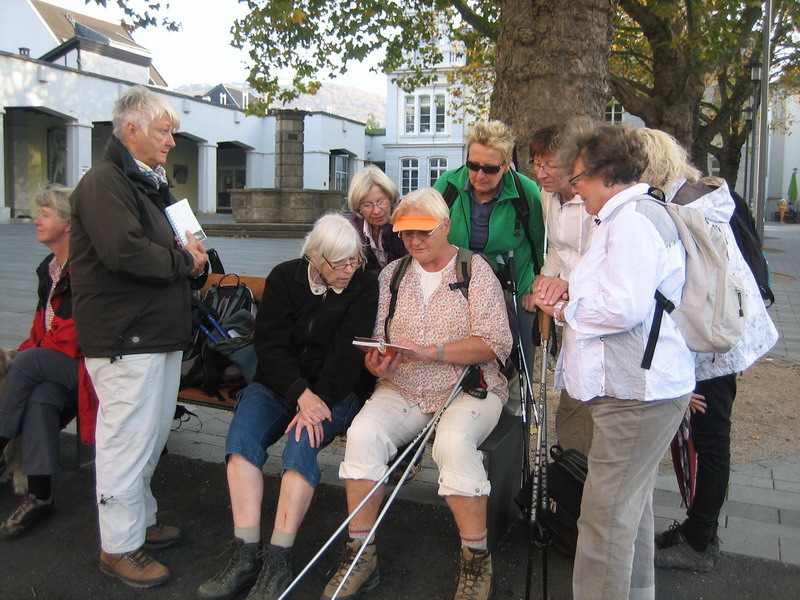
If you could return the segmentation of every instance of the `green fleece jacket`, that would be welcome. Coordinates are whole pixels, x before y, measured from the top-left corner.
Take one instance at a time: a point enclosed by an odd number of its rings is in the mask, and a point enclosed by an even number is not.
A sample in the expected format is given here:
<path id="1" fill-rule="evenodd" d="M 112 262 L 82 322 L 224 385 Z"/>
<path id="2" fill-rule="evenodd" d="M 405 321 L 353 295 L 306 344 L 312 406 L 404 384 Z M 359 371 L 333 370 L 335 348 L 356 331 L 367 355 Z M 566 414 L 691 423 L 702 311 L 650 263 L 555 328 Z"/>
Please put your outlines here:
<path id="1" fill-rule="evenodd" d="M 519 196 L 510 170 L 503 176 L 503 188 L 490 217 L 488 238 L 483 254 L 498 271 L 497 256 L 502 255 L 503 260 L 507 263 L 508 251 L 513 249 L 517 286 L 517 296 L 521 297 L 528 294 L 535 275 L 532 251 L 524 232 L 517 222 L 515 209 L 511 199 Z M 450 210 L 451 220 L 451 228 L 448 240 L 457 247 L 469 248 L 471 225 L 471 209 L 470 194 L 465 188 L 468 178 L 468 169 L 463 167 L 445 172 L 435 183 L 433 187 L 443 194 L 451 183 L 459 192 Z M 521 184 L 527 198 L 530 210 L 529 229 L 535 248 L 538 268 L 543 264 L 544 228 L 539 189 L 535 182 L 523 175 L 519 175 Z"/>

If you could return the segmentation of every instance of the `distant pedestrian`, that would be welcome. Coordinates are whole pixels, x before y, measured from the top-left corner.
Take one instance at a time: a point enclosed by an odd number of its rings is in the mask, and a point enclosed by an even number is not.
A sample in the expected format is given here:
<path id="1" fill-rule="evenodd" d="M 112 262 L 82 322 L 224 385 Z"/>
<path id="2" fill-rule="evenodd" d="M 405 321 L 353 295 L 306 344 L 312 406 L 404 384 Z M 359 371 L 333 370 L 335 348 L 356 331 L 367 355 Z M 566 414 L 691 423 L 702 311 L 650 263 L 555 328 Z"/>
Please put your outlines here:
<path id="1" fill-rule="evenodd" d="M 180 540 L 180 528 L 157 522 L 157 504 L 149 485 L 168 437 L 176 405 L 182 355 L 191 338 L 191 287 L 203 286 L 207 253 L 190 232 L 188 245 L 180 248 L 163 210 L 174 201 L 163 165 L 175 144 L 173 133 L 179 125 L 178 116 L 165 100 L 143 87 L 134 87 L 119 97 L 113 109 L 113 134 L 105 149 L 105 158 L 84 175 L 72 196 L 72 225 L 71 264 L 76 328 L 100 403 L 96 433 L 96 487 L 101 541 L 100 568 L 133 587 L 152 587 L 168 579 L 169 569 L 146 554 L 142 547 L 162 548 Z"/>

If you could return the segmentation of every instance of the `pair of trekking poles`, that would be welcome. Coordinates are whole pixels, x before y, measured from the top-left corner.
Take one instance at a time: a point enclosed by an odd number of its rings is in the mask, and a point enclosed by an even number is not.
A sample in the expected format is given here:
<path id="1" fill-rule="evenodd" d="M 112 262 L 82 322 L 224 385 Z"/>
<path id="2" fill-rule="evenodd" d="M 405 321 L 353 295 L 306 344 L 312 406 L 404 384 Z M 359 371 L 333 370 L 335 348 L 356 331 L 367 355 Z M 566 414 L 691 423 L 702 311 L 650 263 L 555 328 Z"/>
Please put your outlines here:
<path id="1" fill-rule="evenodd" d="M 533 390 L 521 342 L 517 338 L 518 375 L 523 433 L 523 482 L 532 477 L 531 501 L 523 515 L 530 527 L 530 541 L 527 566 L 526 600 L 530 599 L 534 549 L 538 543 L 543 549 L 543 599 L 547 599 L 547 547 L 549 543 L 545 517 L 547 508 L 546 475 L 547 426 L 546 389 L 547 359 L 551 317 L 539 311 L 540 346 L 542 350 L 542 363 L 540 393 L 540 404 L 538 410 L 533 398 Z M 396 458 L 381 480 L 377 481 L 366 496 L 349 514 L 281 595 L 278 600 L 284 600 L 340 535 L 356 515 L 389 480 L 393 473 L 407 460 L 406 466 L 398 482 L 405 481 L 419 460 L 429 440 L 445 411 L 465 387 L 479 367 L 475 365 L 466 365 L 449 396 L 427 424 Z M 402 487 L 399 482 L 385 502 L 368 535 L 372 539 Z M 507 280 L 502 282 L 504 289 L 512 292 L 514 317 L 519 314 L 514 280 L 513 257 L 511 252 Z M 362 543 L 330 600 L 336 599 L 368 545 Z M 530 435 L 536 431 L 536 452 L 533 471 L 531 471 L 530 450 Z M 411 459 L 406 458 L 413 452 Z"/>

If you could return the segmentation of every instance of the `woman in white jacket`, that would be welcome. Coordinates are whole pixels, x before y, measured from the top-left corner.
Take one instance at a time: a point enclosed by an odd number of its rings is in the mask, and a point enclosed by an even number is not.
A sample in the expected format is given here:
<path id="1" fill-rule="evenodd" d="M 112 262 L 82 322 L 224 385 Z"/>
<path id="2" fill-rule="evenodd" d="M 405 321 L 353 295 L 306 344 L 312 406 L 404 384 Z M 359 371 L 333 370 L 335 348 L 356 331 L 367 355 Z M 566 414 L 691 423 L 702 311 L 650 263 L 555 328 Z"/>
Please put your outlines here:
<path id="1" fill-rule="evenodd" d="M 732 405 L 736 394 L 736 374 L 747 368 L 768 351 L 777 342 L 778 334 L 769 316 L 752 273 L 736 243 L 730 224 L 735 205 L 726 182 L 718 178 L 700 178 L 700 172 L 689 163 L 687 153 L 673 137 L 661 131 L 644 128 L 639 130 L 644 142 L 649 163 L 641 179 L 664 191 L 667 201 L 689 206 L 701 211 L 708 222 L 723 231 L 729 252 L 729 269 L 743 281 L 746 301 L 746 320 L 742 339 L 726 354 L 699 353 L 695 357 L 696 386 L 690 408 L 692 431 L 698 462 L 694 500 L 682 524 L 675 523 L 669 530 L 656 535 L 656 567 L 710 571 L 719 552 L 717 521 L 727 491 L 730 466 L 730 438 Z"/>
<path id="2" fill-rule="evenodd" d="M 531 292 L 538 295 L 549 305 L 555 304 L 567 290 L 570 274 L 588 248 L 595 225 L 593 218 L 585 210 L 583 201 L 557 166 L 554 156 L 565 127 L 562 123 L 539 128 L 534 134 L 529 147 L 535 177 L 542 189 L 542 204 L 545 215 L 545 232 L 547 247 L 543 267 L 532 285 Z M 592 434 L 592 419 L 584 403 L 574 399 L 563 388 L 560 398 L 555 420 L 556 432 L 559 444 L 565 449 L 575 449 L 587 456 L 591 446 Z"/>

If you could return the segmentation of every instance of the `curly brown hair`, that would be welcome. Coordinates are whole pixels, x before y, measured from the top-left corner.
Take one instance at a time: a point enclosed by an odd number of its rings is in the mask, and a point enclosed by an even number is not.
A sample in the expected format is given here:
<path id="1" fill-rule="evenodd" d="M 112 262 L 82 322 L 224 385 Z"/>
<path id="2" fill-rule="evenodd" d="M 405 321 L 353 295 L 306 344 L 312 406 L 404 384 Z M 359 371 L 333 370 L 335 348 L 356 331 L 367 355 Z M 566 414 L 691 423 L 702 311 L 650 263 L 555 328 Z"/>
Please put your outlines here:
<path id="1" fill-rule="evenodd" d="M 563 171 L 569 173 L 576 159 L 582 157 L 584 164 L 585 174 L 589 176 L 598 176 L 611 183 L 633 183 L 638 181 L 647 164 L 647 158 L 641 139 L 632 128 L 626 125 L 613 125 L 600 123 L 586 119 L 581 119 L 569 123 L 556 154 L 556 160 Z"/>

